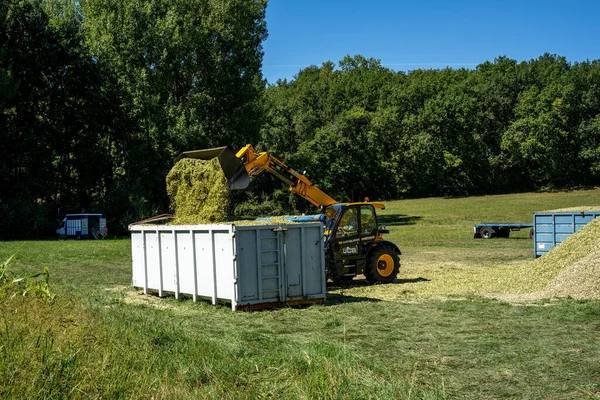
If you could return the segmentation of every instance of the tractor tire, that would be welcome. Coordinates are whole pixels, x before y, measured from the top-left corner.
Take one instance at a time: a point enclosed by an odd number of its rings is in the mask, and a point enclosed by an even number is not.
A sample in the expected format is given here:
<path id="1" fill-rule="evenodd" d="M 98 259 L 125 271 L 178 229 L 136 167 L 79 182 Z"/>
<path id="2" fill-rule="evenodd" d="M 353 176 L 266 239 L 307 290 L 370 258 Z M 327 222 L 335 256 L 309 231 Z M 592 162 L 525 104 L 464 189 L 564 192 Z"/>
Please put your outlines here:
<path id="1" fill-rule="evenodd" d="M 367 280 L 371 283 L 389 283 L 393 282 L 399 273 L 400 263 L 400 257 L 397 251 L 392 247 L 383 245 L 377 247 L 372 250 L 368 257 L 367 264 L 364 274 Z"/>
<path id="2" fill-rule="evenodd" d="M 480 234 L 481 238 L 486 239 L 490 239 L 494 237 L 495 237 L 495 231 L 490 227 L 483 227 L 482 229 L 481 227 Z"/>

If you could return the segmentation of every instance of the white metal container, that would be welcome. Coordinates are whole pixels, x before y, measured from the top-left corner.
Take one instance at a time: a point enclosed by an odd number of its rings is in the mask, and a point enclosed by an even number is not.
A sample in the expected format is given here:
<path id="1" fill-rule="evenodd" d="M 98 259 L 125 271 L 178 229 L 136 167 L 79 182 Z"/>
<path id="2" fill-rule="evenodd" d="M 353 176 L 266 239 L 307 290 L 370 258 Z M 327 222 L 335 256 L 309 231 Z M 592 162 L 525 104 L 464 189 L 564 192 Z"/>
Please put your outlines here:
<path id="1" fill-rule="evenodd" d="M 204 225 L 131 225 L 133 286 L 143 288 L 145 294 L 150 290 L 157 290 L 159 297 L 170 291 L 177 299 L 180 294 L 189 294 L 195 302 L 199 297 L 211 299 L 213 304 L 221 301 L 230 302 L 233 310 L 276 307 L 282 305 L 290 305 L 323 302 L 326 294 L 326 285 L 323 234 L 322 223 L 296 223 L 298 224 L 241 226 L 230 224 Z"/>

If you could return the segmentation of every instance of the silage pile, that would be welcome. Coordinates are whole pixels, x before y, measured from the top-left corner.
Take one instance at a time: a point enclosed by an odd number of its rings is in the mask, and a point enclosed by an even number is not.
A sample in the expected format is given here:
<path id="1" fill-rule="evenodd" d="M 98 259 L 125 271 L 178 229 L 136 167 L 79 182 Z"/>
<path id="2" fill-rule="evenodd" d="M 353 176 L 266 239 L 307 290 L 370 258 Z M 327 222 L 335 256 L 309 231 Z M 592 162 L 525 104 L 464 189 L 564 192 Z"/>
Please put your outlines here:
<path id="1" fill-rule="evenodd" d="M 202 160 L 187 158 L 183 158 L 175 164 L 167 176 L 166 180 L 167 186 L 167 192 L 171 199 L 171 206 L 175 215 L 174 224 L 203 224 L 223 222 L 228 218 L 230 209 L 230 191 L 227 186 L 227 180 L 217 158 L 209 160 Z"/>
<path id="2" fill-rule="evenodd" d="M 600 299 L 600 219 L 597 218 L 572 235 L 547 254 L 523 266 L 513 269 L 503 277 L 502 293 L 539 293 L 544 297 L 571 297 L 577 299 Z M 573 211 L 581 211 L 580 207 Z"/>
<path id="3" fill-rule="evenodd" d="M 600 206 L 576 206 L 578 207 L 574 207 L 564 208 L 559 209 L 544 211 L 547 212 L 599 212 L 600 210 Z"/>
<path id="4" fill-rule="evenodd" d="M 596 218 L 579 231 L 572 235 L 555 249 L 559 257 L 564 253 L 568 254 L 569 261 L 543 291 L 544 297 L 571 297 L 577 299 L 600 299 L 600 218 Z M 599 211 L 600 207 L 595 206 L 591 207 L 578 207 L 571 209 L 556 210 L 573 212 L 584 211 Z M 548 255 L 553 254 L 552 250 Z M 568 246 L 563 247 L 568 242 Z M 569 241 L 574 238 L 572 242 Z"/>

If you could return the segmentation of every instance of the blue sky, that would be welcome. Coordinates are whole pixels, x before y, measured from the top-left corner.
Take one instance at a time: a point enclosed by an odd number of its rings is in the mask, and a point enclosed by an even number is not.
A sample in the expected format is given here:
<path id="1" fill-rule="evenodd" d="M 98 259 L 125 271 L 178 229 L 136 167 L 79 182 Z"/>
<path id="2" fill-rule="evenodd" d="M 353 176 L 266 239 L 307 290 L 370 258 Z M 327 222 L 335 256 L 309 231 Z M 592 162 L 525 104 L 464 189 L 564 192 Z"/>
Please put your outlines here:
<path id="1" fill-rule="evenodd" d="M 564 1 L 513 0 L 495 1 L 449 0 L 445 1 L 337 0 L 270 0 L 266 17 L 269 37 L 264 44 L 263 74 L 270 84 L 281 78 L 291 79 L 301 69 L 313 64 L 319 66 L 326 61 L 337 62 L 347 54 L 359 54 L 381 60 L 382 64 L 394 70 L 410 70 L 420 68 L 475 68 L 477 64 L 504 55 L 519 61 L 534 59 L 547 52 L 564 56 L 571 62 L 600 59 L 600 0 Z"/>

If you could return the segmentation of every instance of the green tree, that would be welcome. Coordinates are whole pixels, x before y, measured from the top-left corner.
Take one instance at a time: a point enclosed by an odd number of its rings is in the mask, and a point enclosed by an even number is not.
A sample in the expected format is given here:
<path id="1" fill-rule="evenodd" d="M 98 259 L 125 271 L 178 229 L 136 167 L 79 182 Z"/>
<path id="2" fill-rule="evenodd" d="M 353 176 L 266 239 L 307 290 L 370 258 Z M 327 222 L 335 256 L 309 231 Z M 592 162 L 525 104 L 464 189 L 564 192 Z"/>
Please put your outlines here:
<path id="1" fill-rule="evenodd" d="M 125 172 L 110 200 L 111 204 L 130 204 L 129 210 L 119 210 L 118 214 L 127 213 L 127 218 L 136 219 L 167 207 L 164 178 L 171 167 L 173 158 L 181 151 L 227 145 L 237 146 L 256 141 L 261 119 L 259 103 L 264 86 L 260 70 L 263 55 L 262 43 L 267 34 L 264 20 L 266 0 L 243 1 L 239 0 L 216 1 L 210 0 L 176 1 L 154 0 L 142 3 L 132 0 L 119 1 L 81 1 L 87 40 L 94 57 L 101 69 L 104 82 L 115 88 L 127 117 L 128 141 L 122 167 Z"/>
<path id="2" fill-rule="evenodd" d="M 598 142 L 597 119 L 600 112 L 600 66 L 598 61 L 569 64 L 564 57 L 545 54 L 537 59 L 519 63 L 504 56 L 480 65 L 474 70 L 417 70 L 406 73 L 389 71 L 376 60 L 358 56 L 344 58 L 337 67 L 331 62 L 305 68 L 291 81 L 280 81 L 268 88 L 265 95 L 265 123 L 261 131 L 263 145 L 297 168 L 306 168 L 314 180 L 338 199 L 356 199 L 367 193 L 372 199 L 439 195 L 452 196 L 569 187 L 599 183 L 597 166 Z"/>
<path id="3" fill-rule="evenodd" d="M 103 191 L 103 179 L 110 173 L 105 155 L 105 136 L 97 122 L 102 114 L 98 71 L 81 44 L 80 22 L 73 3 L 45 1 L 14 1 L 7 2 L 3 14 L 0 68 L 9 79 L 9 87 L 2 99 L 2 130 L 3 152 L 0 183 L 2 223 L 7 228 L 1 230 L 4 235 L 37 235 L 52 232 L 55 219 L 67 211 L 78 211 L 92 206 Z M 52 14 L 62 8 L 63 12 Z"/>

